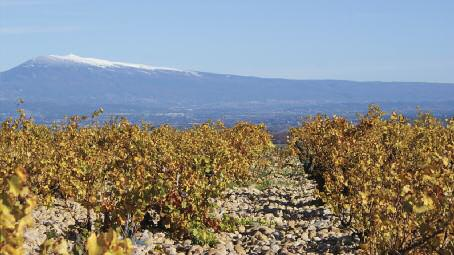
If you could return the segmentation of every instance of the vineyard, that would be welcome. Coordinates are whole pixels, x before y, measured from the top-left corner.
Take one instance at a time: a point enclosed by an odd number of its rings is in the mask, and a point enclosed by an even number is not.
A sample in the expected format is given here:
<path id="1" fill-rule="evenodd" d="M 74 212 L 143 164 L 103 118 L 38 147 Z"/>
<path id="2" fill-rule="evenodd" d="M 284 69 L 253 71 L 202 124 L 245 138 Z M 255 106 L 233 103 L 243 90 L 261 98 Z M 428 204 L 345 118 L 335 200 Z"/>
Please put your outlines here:
<path id="1" fill-rule="evenodd" d="M 307 119 L 300 127 L 292 129 L 290 141 L 294 153 L 298 155 L 305 168 L 318 183 L 321 196 L 340 218 L 343 225 L 351 229 L 360 237 L 362 250 L 369 254 L 454 254 L 454 119 L 448 120 L 444 123 L 428 114 L 421 113 L 416 120 L 410 121 L 401 115 L 393 113 L 385 120 L 383 112 L 377 107 L 371 105 L 368 114 L 360 117 L 358 124 L 354 124 L 341 117 L 328 117 L 319 115 Z"/>
<path id="2" fill-rule="evenodd" d="M 158 227 L 166 230 L 176 239 L 188 238 L 209 245 L 215 244 L 211 233 L 237 227 L 226 224 L 226 220 L 215 216 L 216 200 L 224 196 L 226 190 L 234 186 L 245 186 L 262 178 L 260 185 L 266 188 L 263 171 L 272 165 L 272 158 L 278 158 L 280 171 L 294 155 L 299 158 L 301 167 L 317 184 L 318 194 L 329 209 L 333 211 L 343 228 L 348 230 L 361 241 L 357 252 L 369 254 L 454 254 L 454 119 L 443 121 L 422 113 L 415 121 L 398 114 L 387 116 L 377 107 L 371 107 L 366 115 L 360 117 L 357 124 L 340 117 L 315 116 L 307 118 L 301 126 L 290 129 L 288 149 L 276 149 L 264 125 L 257 125 L 241 122 L 232 127 L 225 127 L 221 122 L 200 124 L 188 129 L 181 130 L 165 125 L 158 127 L 145 123 L 138 125 L 123 119 L 115 119 L 102 124 L 97 120 L 100 110 L 90 116 L 73 116 L 61 124 L 45 125 L 37 124 L 20 111 L 19 117 L 8 119 L 1 124 L 0 135 L 0 179 L 2 186 L 0 209 L 0 254 L 23 254 L 24 230 L 32 224 L 32 211 L 38 206 L 51 206 L 57 201 L 72 201 L 86 208 L 87 212 L 83 225 L 86 235 L 82 249 L 79 254 L 132 254 L 133 244 L 130 238 L 150 224 L 151 212 L 159 216 Z M 50 236 L 40 247 L 41 254 L 69 254 L 67 240 Z M 227 218 L 229 224 L 238 225 L 252 220 Z"/>
<path id="3" fill-rule="evenodd" d="M 22 219 L 30 210 L 32 203 L 22 210 L 9 207 L 11 195 L 21 196 L 23 192 L 18 189 L 17 175 L 24 180 L 26 171 L 28 175 L 28 186 L 37 199 L 38 203 L 51 204 L 54 199 L 59 198 L 76 201 L 95 214 L 103 214 L 102 220 L 95 222 L 87 217 L 87 229 L 107 230 L 120 228 L 127 236 L 136 231 L 149 210 L 153 209 L 161 215 L 161 223 L 176 234 L 187 235 L 192 227 L 218 229 L 220 223 L 210 216 L 212 205 L 209 201 L 219 196 L 221 191 L 233 182 L 247 181 L 252 175 L 250 169 L 268 164 L 264 156 L 273 147 L 270 136 L 263 125 L 252 125 L 245 123 L 239 123 L 231 128 L 226 128 L 220 123 L 206 123 L 187 130 L 179 131 L 169 126 L 153 127 L 147 124 L 135 125 L 123 119 L 100 125 L 96 120 L 97 111 L 93 116 L 89 124 L 81 125 L 81 121 L 87 121 L 86 117 L 71 117 L 66 124 L 49 126 L 36 124 L 22 113 L 18 119 L 10 119 L 2 123 L 0 134 L 0 175 L 3 186 L 2 194 L 7 194 L 6 207 L 2 206 L 1 253 L 21 254 L 20 245 L 20 234 L 10 240 L 11 232 L 20 232 L 28 220 Z M 6 231 L 14 222 L 2 222 L 8 217 L 15 217 L 20 227 Z M 29 200 L 17 199 L 21 202 Z"/>

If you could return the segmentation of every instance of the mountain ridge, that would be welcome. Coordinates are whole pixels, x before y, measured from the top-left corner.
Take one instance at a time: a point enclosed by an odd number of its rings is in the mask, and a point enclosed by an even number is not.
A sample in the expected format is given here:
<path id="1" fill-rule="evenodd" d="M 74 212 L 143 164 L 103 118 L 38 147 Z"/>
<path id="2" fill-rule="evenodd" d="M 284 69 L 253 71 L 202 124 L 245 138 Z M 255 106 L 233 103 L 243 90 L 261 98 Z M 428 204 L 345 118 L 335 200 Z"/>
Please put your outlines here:
<path id="1" fill-rule="evenodd" d="M 94 109 L 98 107 L 110 106 L 111 113 L 126 112 L 133 114 L 180 113 L 174 109 L 183 109 L 185 116 L 197 114 L 207 117 L 225 116 L 226 112 L 233 116 L 242 116 L 246 113 L 250 116 L 288 112 L 311 112 L 321 108 L 322 113 L 328 108 L 341 108 L 348 112 L 365 111 L 357 106 L 371 103 L 399 105 L 400 109 L 407 109 L 419 105 L 434 108 L 434 104 L 440 105 L 444 109 L 454 112 L 454 83 L 361 81 L 337 80 L 302 80 L 279 78 L 269 78 L 184 70 L 173 68 L 135 64 L 90 58 L 84 58 L 74 55 L 59 56 L 58 55 L 36 57 L 6 71 L 0 73 L 0 105 L 4 106 L 3 112 L 11 113 L 18 98 L 22 98 L 34 108 L 29 111 L 40 109 L 40 114 L 51 115 L 59 109 L 73 109 L 77 113 L 86 108 Z"/>
<path id="2" fill-rule="evenodd" d="M 431 84 L 450 85 L 454 86 L 454 82 L 443 82 L 421 81 L 405 81 L 393 80 L 389 81 L 379 80 L 365 80 L 343 79 L 317 79 L 311 78 L 311 79 L 275 77 L 267 77 L 256 75 L 251 75 L 227 73 L 221 73 L 192 70 L 185 70 L 172 67 L 168 67 L 154 66 L 146 64 L 142 64 L 114 61 L 97 58 L 87 57 L 83 57 L 71 53 L 66 55 L 58 55 L 54 54 L 38 56 L 9 69 L 1 71 L 0 74 L 28 63 L 41 62 L 40 60 L 50 61 L 52 60 L 66 61 L 81 64 L 85 64 L 100 67 L 111 67 L 120 66 L 139 69 L 150 70 L 155 70 L 172 71 L 199 74 L 207 73 L 208 74 L 215 74 L 227 76 L 247 77 L 263 79 L 273 79 L 293 81 L 334 81 L 345 82 L 368 83 L 399 83 L 403 84 L 407 83 L 412 84 L 425 84 L 429 83 Z M 98 66 L 97 64 L 93 62 L 98 62 Z"/>

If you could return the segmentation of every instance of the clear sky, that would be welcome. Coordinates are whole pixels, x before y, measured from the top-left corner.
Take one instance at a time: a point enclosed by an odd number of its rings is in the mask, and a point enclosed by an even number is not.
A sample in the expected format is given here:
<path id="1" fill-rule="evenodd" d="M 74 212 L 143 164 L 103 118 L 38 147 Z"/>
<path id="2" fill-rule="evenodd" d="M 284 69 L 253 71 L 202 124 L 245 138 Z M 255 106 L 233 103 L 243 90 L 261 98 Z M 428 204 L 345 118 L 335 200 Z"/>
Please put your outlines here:
<path id="1" fill-rule="evenodd" d="M 52 54 L 65 55 L 71 53 L 82 56 L 127 62 L 222 73 L 305 79 L 337 79 L 399 81 L 425 81 L 454 82 L 454 0 L 296 0 L 292 1 L 244 0 L 117 1 L 71 0 L 0 0 L 0 72 L 36 56 Z"/>

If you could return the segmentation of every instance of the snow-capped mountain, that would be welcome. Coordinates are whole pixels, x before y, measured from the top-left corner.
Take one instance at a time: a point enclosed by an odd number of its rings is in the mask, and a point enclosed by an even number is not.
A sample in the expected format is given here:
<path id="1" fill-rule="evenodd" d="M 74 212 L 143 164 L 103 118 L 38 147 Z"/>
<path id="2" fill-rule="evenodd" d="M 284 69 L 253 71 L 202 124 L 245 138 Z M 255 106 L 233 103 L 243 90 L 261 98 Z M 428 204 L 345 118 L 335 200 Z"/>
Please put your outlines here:
<path id="1" fill-rule="evenodd" d="M 69 106 L 84 106 L 92 108 L 107 105 L 122 105 L 123 109 L 166 109 L 180 107 L 195 109 L 210 109 L 226 107 L 241 109 L 258 108 L 262 109 L 287 108 L 329 104 L 405 103 L 420 104 L 431 102 L 446 102 L 454 108 L 454 84 L 403 82 L 361 82 L 334 80 L 295 80 L 219 74 L 137 64 L 124 63 L 70 55 L 62 56 L 51 55 L 34 58 L 9 70 L 0 73 L 0 105 L 12 104 L 22 97 L 28 104 L 39 105 L 47 105 L 50 109 Z"/>
<path id="2" fill-rule="evenodd" d="M 57 55 L 41 56 L 24 63 L 24 66 L 30 66 L 32 67 L 37 64 L 44 65 L 55 65 L 55 64 L 68 66 L 75 65 L 82 65 L 91 66 L 96 68 L 111 69 L 136 69 L 144 71 L 160 71 L 179 72 L 184 74 L 188 74 L 197 75 L 197 73 L 195 72 L 186 71 L 174 68 L 162 67 L 157 67 L 148 65 L 127 63 L 112 61 L 105 60 L 93 58 L 86 58 L 78 56 L 73 54 L 62 56 Z"/>

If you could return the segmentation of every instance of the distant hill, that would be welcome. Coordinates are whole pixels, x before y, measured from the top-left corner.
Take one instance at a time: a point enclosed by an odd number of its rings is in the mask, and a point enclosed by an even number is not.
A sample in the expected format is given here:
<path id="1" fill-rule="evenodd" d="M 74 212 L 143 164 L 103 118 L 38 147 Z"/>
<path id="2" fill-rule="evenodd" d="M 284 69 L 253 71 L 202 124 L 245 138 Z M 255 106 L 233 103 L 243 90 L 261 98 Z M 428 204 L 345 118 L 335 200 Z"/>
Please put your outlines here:
<path id="1" fill-rule="evenodd" d="M 26 101 L 25 106 L 37 114 L 47 114 L 83 111 L 101 106 L 109 108 L 111 112 L 117 112 L 155 114 L 159 113 L 161 117 L 176 117 L 191 114 L 202 114 L 207 111 L 229 109 L 229 114 L 241 115 L 243 110 L 248 113 L 277 111 L 275 113 L 295 109 L 317 109 L 324 106 L 351 105 L 346 111 L 362 111 L 366 109 L 355 109 L 356 105 L 366 105 L 370 103 L 407 105 L 427 105 L 440 104 L 449 111 L 454 109 L 454 84 L 429 83 L 425 82 L 362 82 L 339 80 L 298 80 L 271 78 L 264 78 L 182 70 L 144 65 L 115 62 L 72 55 L 62 56 L 51 55 L 34 58 L 9 70 L 0 73 L 0 105 L 4 112 L 11 111 L 19 97 Z"/>

